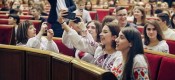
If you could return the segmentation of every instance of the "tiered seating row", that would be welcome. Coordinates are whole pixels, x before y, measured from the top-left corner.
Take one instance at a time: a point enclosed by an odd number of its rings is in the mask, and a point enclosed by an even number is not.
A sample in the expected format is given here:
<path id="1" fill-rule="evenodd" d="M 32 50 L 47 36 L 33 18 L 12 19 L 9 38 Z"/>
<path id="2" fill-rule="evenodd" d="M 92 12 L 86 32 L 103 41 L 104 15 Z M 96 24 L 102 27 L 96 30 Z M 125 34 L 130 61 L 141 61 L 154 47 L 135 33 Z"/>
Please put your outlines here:
<path id="1" fill-rule="evenodd" d="M 146 56 L 148 60 L 149 66 L 151 77 L 152 80 L 173 80 L 175 75 L 175 66 L 174 68 L 175 64 L 175 55 L 162 53 L 148 50 L 145 50 L 145 56 Z"/>
<path id="2" fill-rule="evenodd" d="M 1 45 L 0 46 L 0 80 L 106 80 L 106 78 L 109 78 L 109 80 L 115 80 L 115 76 L 110 72 L 105 71 L 105 70 L 88 63 L 73 58 L 62 54 L 54 53 L 49 51 L 45 51 L 36 49 L 19 46 Z"/>

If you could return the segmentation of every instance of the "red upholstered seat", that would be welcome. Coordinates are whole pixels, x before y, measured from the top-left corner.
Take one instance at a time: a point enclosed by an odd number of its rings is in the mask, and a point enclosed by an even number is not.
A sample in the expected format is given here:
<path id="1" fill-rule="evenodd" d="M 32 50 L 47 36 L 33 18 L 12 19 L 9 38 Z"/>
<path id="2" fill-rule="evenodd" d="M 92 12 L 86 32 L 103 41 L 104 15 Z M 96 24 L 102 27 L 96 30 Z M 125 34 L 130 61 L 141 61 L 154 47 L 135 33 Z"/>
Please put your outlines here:
<path id="1" fill-rule="evenodd" d="M 140 32 L 142 35 L 144 32 L 144 26 L 137 26 L 137 28 Z"/>
<path id="2" fill-rule="evenodd" d="M 175 40 L 166 40 L 167 43 L 169 47 L 169 53 L 174 54 L 175 54 Z"/>
<path id="3" fill-rule="evenodd" d="M 106 15 L 109 15 L 109 9 L 96 9 L 98 18 L 98 19 L 101 23 L 103 19 Z"/>
<path id="4" fill-rule="evenodd" d="M 160 63 L 161 65 L 162 56 L 158 55 L 157 55 L 146 53 L 145 55 L 148 61 L 149 65 L 149 70 L 151 75 L 150 75 L 152 80 L 157 80 L 159 69 Z"/>
<path id="5" fill-rule="evenodd" d="M 59 52 L 65 54 L 65 55 L 74 56 L 75 54 L 74 50 L 70 49 L 67 47 L 62 43 L 62 39 L 60 38 L 53 38 L 53 40 L 57 45 L 59 49 Z"/>
<path id="6" fill-rule="evenodd" d="M 0 19 L 0 24 L 8 24 L 9 20 L 10 19 Z"/>
<path id="7" fill-rule="evenodd" d="M 10 12 L 8 11 L 0 11 L 0 15 L 3 14 L 1 15 L 5 15 Z"/>
<path id="8" fill-rule="evenodd" d="M 20 19 L 25 20 L 29 20 L 33 17 L 30 15 L 20 15 L 20 17 L 19 15 Z"/>
<path id="9" fill-rule="evenodd" d="M 173 58 L 163 57 L 160 67 L 158 76 L 158 80 L 174 80 L 175 76 L 175 59 Z"/>
<path id="10" fill-rule="evenodd" d="M 91 17 L 92 20 L 96 20 L 97 18 L 97 12 L 95 11 L 89 11 L 89 13 Z"/>
<path id="11" fill-rule="evenodd" d="M 13 27 L 14 29 L 13 25 L 0 25 L 0 44 L 10 44 L 13 32 Z"/>
<path id="12" fill-rule="evenodd" d="M 113 11 L 114 11 L 115 7 L 109 7 L 109 11 L 110 13 L 108 14 L 112 15 Z"/>
<path id="13" fill-rule="evenodd" d="M 28 20 L 33 23 L 33 24 L 36 29 L 36 33 L 38 33 L 40 31 L 41 25 L 41 21 L 39 20 Z M 22 23 L 24 20 L 21 20 Z"/>
<path id="14" fill-rule="evenodd" d="M 0 14 L 0 19 L 8 19 L 8 15 Z"/>

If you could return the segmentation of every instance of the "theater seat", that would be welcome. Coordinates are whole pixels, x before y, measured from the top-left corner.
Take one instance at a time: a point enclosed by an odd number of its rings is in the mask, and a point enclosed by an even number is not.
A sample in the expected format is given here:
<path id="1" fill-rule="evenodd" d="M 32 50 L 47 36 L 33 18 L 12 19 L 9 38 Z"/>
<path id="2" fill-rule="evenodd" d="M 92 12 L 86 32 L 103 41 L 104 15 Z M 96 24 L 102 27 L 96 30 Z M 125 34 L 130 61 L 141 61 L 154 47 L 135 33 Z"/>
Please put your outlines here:
<path id="1" fill-rule="evenodd" d="M 96 20 L 97 18 L 97 12 L 95 11 L 89 11 L 89 13 L 91 17 L 92 20 Z"/>
<path id="2" fill-rule="evenodd" d="M 142 35 L 144 32 L 144 26 L 137 26 L 137 28 Z"/>
<path id="3" fill-rule="evenodd" d="M 0 15 L 3 14 L 1 15 L 5 15 L 10 12 L 8 11 L 0 11 Z"/>
<path id="4" fill-rule="evenodd" d="M 112 15 L 113 11 L 114 11 L 115 7 L 109 7 L 109 11 L 110 13 L 108 14 Z"/>
<path id="5" fill-rule="evenodd" d="M 102 22 L 103 18 L 108 15 L 109 15 L 109 9 L 96 9 L 97 13 L 98 20 L 101 22 Z"/>
<path id="6" fill-rule="evenodd" d="M 0 19 L 8 19 L 8 15 L 7 15 L 2 14 L 4 15 L 0 14 Z"/>
<path id="7" fill-rule="evenodd" d="M 33 17 L 30 15 L 21 15 L 19 16 L 21 20 L 29 20 Z"/>
<path id="8" fill-rule="evenodd" d="M 0 44 L 10 44 L 13 32 L 14 27 L 12 26 L 14 25 L 0 25 L 0 36 L 1 36 L 0 40 Z"/>
<path id="9" fill-rule="evenodd" d="M 0 19 L 0 24 L 8 24 L 9 20 L 10 19 Z"/>
<path id="10" fill-rule="evenodd" d="M 175 54 L 175 40 L 166 40 L 167 43 L 169 47 L 169 53 L 171 54 Z"/>
<path id="11" fill-rule="evenodd" d="M 152 75 L 150 75 L 152 80 L 157 80 L 159 69 L 160 63 L 161 65 L 162 56 L 158 55 L 151 54 L 149 53 L 145 53 L 145 55 L 147 59 L 148 60 L 150 73 Z"/>
<path id="12" fill-rule="evenodd" d="M 59 52 L 65 54 L 65 55 L 74 56 L 75 54 L 74 50 L 70 49 L 67 47 L 62 43 L 62 39 L 60 38 L 58 38 L 54 37 L 53 40 L 57 45 L 59 49 Z"/>
<path id="13" fill-rule="evenodd" d="M 175 76 L 175 59 L 166 57 L 163 57 L 160 67 L 158 76 L 158 80 L 174 80 Z"/>

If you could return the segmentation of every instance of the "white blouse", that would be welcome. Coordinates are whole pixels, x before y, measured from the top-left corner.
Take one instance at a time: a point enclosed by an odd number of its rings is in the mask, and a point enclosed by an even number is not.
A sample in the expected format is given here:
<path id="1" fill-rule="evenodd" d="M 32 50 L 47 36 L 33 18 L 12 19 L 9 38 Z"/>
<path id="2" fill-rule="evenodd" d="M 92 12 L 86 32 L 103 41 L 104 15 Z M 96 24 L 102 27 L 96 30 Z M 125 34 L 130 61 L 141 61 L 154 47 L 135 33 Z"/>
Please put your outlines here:
<path id="1" fill-rule="evenodd" d="M 151 47 L 144 45 L 145 50 L 146 49 L 156 51 L 167 53 L 169 53 L 169 47 L 165 40 L 160 41 L 156 46 L 154 46 Z"/>
<path id="2" fill-rule="evenodd" d="M 110 70 L 113 65 L 113 61 L 114 63 L 115 59 L 122 59 L 121 52 L 119 51 L 115 51 L 114 53 L 110 54 L 105 53 L 105 52 L 99 44 L 100 43 L 98 43 L 94 41 L 92 41 L 88 39 L 83 38 L 79 35 L 78 34 L 75 30 L 71 29 L 70 30 L 67 35 L 69 35 L 69 41 L 70 39 L 72 44 L 76 49 L 89 53 L 94 53 L 94 58 L 92 59 L 91 60 L 92 63 L 109 71 L 110 71 Z"/>
<path id="3" fill-rule="evenodd" d="M 94 53 L 89 53 L 81 51 L 77 49 L 76 48 L 75 57 L 77 58 L 85 61 L 90 62 L 93 60 Z M 74 49 L 74 46 L 72 42 L 69 37 L 68 32 L 64 31 L 63 33 L 62 40 L 63 44 L 65 44 L 68 48 L 73 49 Z M 81 38 L 88 39 L 90 41 L 94 42 L 94 40 L 90 33 L 87 31 L 87 35 L 85 36 L 81 36 Z M 80 57 L 79 54 L 80 56 L 82 52 L 83 56 Z M 80 36 L 80 35 L 79 34 L 79 36 Z M 78 45 L 78 44 L 77 43 L 77 45 Z M 81 59 L 81 57 L 82 57 L 82 58 Z"/>
<path id="4" fill-rule="evenodd" d="M 46 37 L 42 37 L 40 38 L 37 36 L 34 37 L 29 39 L 26 45 L 28 47 L 35 48 L 39 49 L 52 51 L 58 53 L 59 53 L 59 50 L 56 44 L 53 40 L 49 41 L 48 41 Z"/>
<path id="5" fill-rule="evenodd" d="M 134 57 L 133 65 L 132 74 L 131 76 L 132 80 L 149 80 L 149 77 L 148 74 L 149 76 L 148 71 L 148 65 L 144 57 L 144 55 L 138 54 Z M 115 61 L 113 66 L 111 70 L 113 74 L 117 77 L 118 80 L 122 80 L 123 74 L 122 76 L 124 69 L 124 65 L 120 59 L 116 59 L 116 61 Z"/>

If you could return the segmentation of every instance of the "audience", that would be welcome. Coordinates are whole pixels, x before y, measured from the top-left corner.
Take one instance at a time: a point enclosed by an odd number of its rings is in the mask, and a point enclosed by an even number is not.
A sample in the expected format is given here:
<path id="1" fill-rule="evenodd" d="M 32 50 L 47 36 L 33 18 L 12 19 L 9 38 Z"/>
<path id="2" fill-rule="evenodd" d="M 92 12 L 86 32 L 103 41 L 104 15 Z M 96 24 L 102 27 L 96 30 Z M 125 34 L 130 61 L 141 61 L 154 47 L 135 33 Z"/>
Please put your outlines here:
<path id="1" fill-rule="evenodd" d="M 169 53 L 169 49 L 168 45 L 164 39 L 164 36 L 161 29 L 160 30 L 160 26 L 157 21 L 149 21 L 149 23 L 148 21 L 144 27 L 144 48 L 147 49 L 161 52 L 168 53 Z"/>
<path id="2" fill-rule="evenodd" d="M 76 7 L 72 0 L 68 2 L 57 1 L 57 5 L 51 3 L 55 0 L 49 0 L 50 4 L 48 4 L 47 0 L 43 0 L 39 2 L 36 0 L 24 0 L 28 2 L 21 2 L 21 0 L 11 0 L 9 3 L 9 0 L 3 0 L 2 3 L 3 4 L 0 11 L 8 11 L 10 12 L 4 15 L 8 15 L 8 24 L 14 26 L 13 34 L 15 38 L 15 45 L 20 46 L 24 46 L 43 50 L 47 50 L 59 53 L 59 50 L 56 44 L 52 39 L 54 35 L 58 36 L 62 36 L 62 43 L 67 47 L 71 49 L 75 50 L 75 58 L 77 58 L 96 65 L 108 71 L 110 71 L 115 75 L 118 80 L 150 80 L 148 65 L 147 60 L 144 55 L 144 49 L 166 53 L 169 54 L 169 47 L 165 40 L 175 40 L 175 31 L 172 30 L 175 29 L 175 6 L 172 6 L 172 9 L 169 9 L 167 2 L 158 2 L 154 4 L 149 2 L 147 3 L 140 2 L 136 5 L 134 4 L 128 9 L 119 5 L 114 9 L 113 13 L 108 15 L 104 17 L 101 24 L 98 20 L 92 20 L 89 11 L 96 11 L 96 9 L 107 9 L 111 6 L 115 7 L 115 3 L 119 0 L 97 0 L 95 5 L 92 0 L 74 0 L 76 3 Z M 41 28 L 38 34 L 36 34 L 36 30 L 33 24 L 28 20 L 20 22 L 20 16 L 24 15 L 23 12 L 24 9 L 29 10 L 28 14 L 33 16 L 30 20 L 41 20 Z M 56 34 L 54 34 L 53 30 L 48 28 L 47 24 L 46 19 L 40 16 L 50 16 L 49 21 Z M 66 15 L 65 13 L 76 13 L 75 19 L 68 19 L 62 16 Z M 144 33 L 142 41 L 141 35 L 137 29 L 137 26 L 143 26 L 143 31 Z M 146 18 L 155 18 L 155 20 L 151 20 L 146 23 Z M 48 15 L 45 10 L 46 6 L 48 10 L 52 6 Z M 24 3 L 29 4 L 23 8 Z M 63 35 L 62 34 L 62 29 L 64 30 Z M 48 34 L 44 37 L 43 34 Z M 157 18 L 153 17 L 157 15 Z M 59 3 L 59 8 L 57 7 Z"/>
<path id="3" fill-rule="evenodd" d="M 54 34 L 53 35 L 53 30 L 51 29 L 48 30 L 46 29 L 47 27 L 45 23 L 43 23 L 41 27 L 40 31 L 36 36 L 36 30 L 34 26 L 31 22 L 27 21 L 23 21 L 25 22 L 20 23 L 17 30 L 17 45 L 20 46 L 25 46 L 29 47 L 34 48 L 45 50 L 49 50 L 54 52 L 59 53 L 59 52 L 58 48 L 56 44 L 52 39 L 52 38 Z M 42 37 L 43 33 L 47 30 L 47 37 Z"/>
<path id="4" fill-rule="evenodd" d="M 122 28 L 122 29 L 119 34 L 115 41 L 116 41 L 116 49 L 117 51 L 121 51 L 123 57 L 123 61 L 116 60 L 114 63 L 114 65 L 111 70 L 112 70 L 113 74 L 114 73 L 118 80 L 149 80 L 149 73 L 147 60 L 144 55 L 144 52 L 142 43 L 141 36 L 139 32 L 136 28 L 130 27 L 125 27 L 127 28 Z"/>

